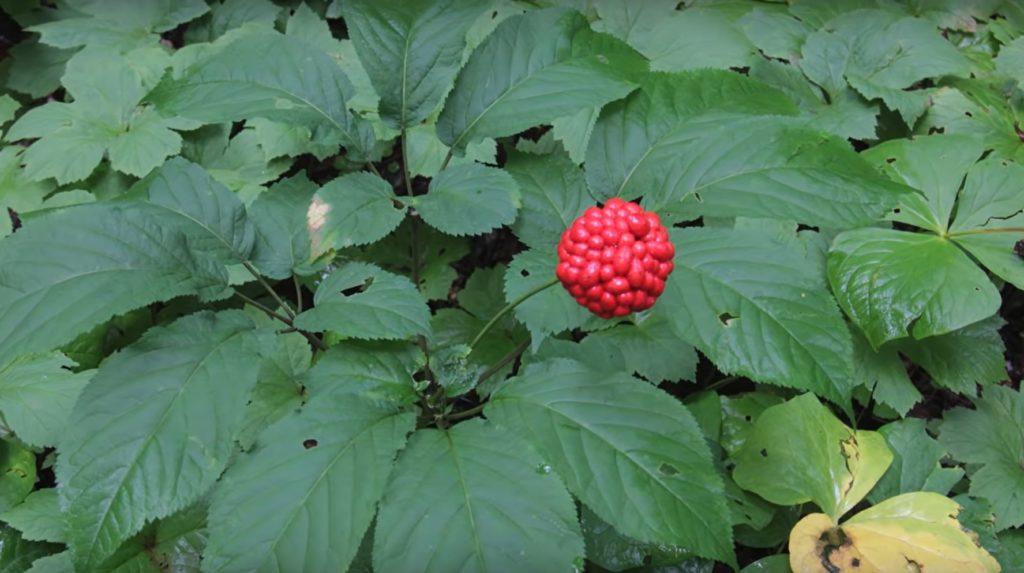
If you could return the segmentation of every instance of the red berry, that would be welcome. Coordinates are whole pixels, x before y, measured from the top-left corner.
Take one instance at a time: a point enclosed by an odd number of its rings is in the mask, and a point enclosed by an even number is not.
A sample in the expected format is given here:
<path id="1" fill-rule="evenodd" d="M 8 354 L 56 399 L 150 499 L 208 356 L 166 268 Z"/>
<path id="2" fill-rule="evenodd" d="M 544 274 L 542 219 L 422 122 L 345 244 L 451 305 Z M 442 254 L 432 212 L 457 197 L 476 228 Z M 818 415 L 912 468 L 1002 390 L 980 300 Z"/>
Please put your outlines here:
<path id="1" fill-rule="evenodd" d="M 664 291 L 665 281 L 674 269 L 675 247 L 669 242 L 668 233 L 657 214 L 644 211 L 639 205 L 613 197 L 602 208 L 590 207 L 564 232 L 557 250 L 559 261 L 555 274 L 563 285 L 581 306 L 604 318 L 611 318 L 650 308 Z"/>

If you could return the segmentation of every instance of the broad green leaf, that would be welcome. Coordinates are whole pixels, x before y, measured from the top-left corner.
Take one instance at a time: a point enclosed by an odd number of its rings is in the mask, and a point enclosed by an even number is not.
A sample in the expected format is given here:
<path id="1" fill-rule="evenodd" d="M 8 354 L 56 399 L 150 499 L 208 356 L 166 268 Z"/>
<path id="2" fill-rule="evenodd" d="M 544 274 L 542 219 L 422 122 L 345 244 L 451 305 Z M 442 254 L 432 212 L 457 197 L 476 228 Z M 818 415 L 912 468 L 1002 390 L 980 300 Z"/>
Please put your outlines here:
<path id="1" fill-rule="evenodd" d="M 315 306 L 296 317 L 295 324 L 298 328 L 314 331 L 331 331 L 343 336 L 361 339 L 402 339 L 419 334 L 429 335 L 430 331 L 429 319 L 430 312 L 425 300 L 412 283 L 405 278 L 386 272 L 371 264 L 353 262 L 345 265 L 332 273 L 318 286 L 314 300 Z M 359 289 L 354 294 L 344 294 L 351 289 Z"/>
<path id="2" fill-rule="evenodd" d="M 300 381 L 312 396 L 325 392 L 344 391 L 359 394 L 375 402 L 386 402 L 404 406 L 412 404 L 418 399 L 412 374 L 422 366 L 422 352 L 412 343 L 371 343 L 352 341 L 345 341 L 333 347 L 318 357 L 316 364 L 301 377 Z"/>
<path id="3" fill-rule="evenodd" d="M 41 35 L 44 42 L 62 48 L 71 48 L 86 45 L 130 46 L 154 40 L 150 32 L 166 32 L 207 12 L 210 8 L 201 0 L 185 0 L 172 2 L 167 0 L 142 0 L 137 2 L 125 0 L 72 0 L 64 3 L 77 17 L 63 18 L 30 28 Z"/>
<path id="4" fill-rule="evenodd" d="M 980 142 L 967 136 L 949 135 L 934 135 L 909 139 L 900 139 L 888 141 L 866 151 L 863 155 L 878 166 L 892 178 L 922 192 L 926 200 L 929 211 L 905 222 L 939 233 L 945 233 L 949 227 L 951 215 L 966 172 L 983 153 L 984 148 Z"/>
<path id="5" fill-rule="evenodd" d="M 192 250 L 187 237 L 151 214 L 152 208 L 136 205 L 95 204 L 71 207 L 34 220 L 15 234 L 0 241 L 0 307 L 6 310 L 0 317 L 0 364 L 24 353 L 47 351 L 67 342 L 112 316 L 152 302 L 196 293 L 208 298 L 221 294 L 226 283 L 225 269 Z"/>
<path id="6" fill-rule="evenodd" d="M 754 423 L 766 409 L 784 402 L 783 398 L 766 392 L 756 391 L 733 395 L 720 395 L 720 400 L 722 412 L 722 425 L 720 443 L 729 457 L 734 457 L 746 442 L 754 430 Z"/>
<path id="7" fill-rule="evenodd" d="M 583 171 L 562 155 L 536 155 L 518 152 L 508 153 L 505 170 L 516 179 L 522 198 L 522 213 L 512 226 L 512 230 L 522 242 L 532 248 L 554 250 L 560 240 L 562 234 L 583 211 L 586 207 L 591 205 L 591 199 L 587 192 Z"/>
<path id="8" fill-rule="evenodd" d="M 661 544 L 643 543 L 620 534 L 610 525 L 602 520 L 584 505 L 580 512 L 580 522 L 587 548 L 587 560 L 605 570 L 617 572 L 649 567 L 683 571 L 691 573 L 691 568 L 670 568 L 670 566 L 684 564 L 692 559 L 692 554 L 684 548 Z"/>
<path id="9" fill-rule="evenodd" d="M 802 519 L 791 532 L 789 543 L 791 569 L 803 573 L 889 573 L 896 566 L 910 570 L 958 573 L 996 573 L 1001 570 L 995 559 L 978 545 L 976 538 L 957 521 L 961 507 L 956 502 L 936 493 L 915 492 L 892 498 L 861 512 L 840 526 L 831 518 L 823 514 L 811 514 Z"/>
<path id="10" fill-rule="evenodd" d="M 458 236 L 480 234 L 513 222 L 521 204 L 520 193 L 516 180 L 508 173 L 501 169 L 473 163 L 448 167 L 433 178 L 427 195 L 414 198 L 413 204 L 425 222 L 447 234 Z"/>
<path id="11" fill-rule="evenodd" d="M 57 489 L 47 488 L 33 492 L 20 504 L 0 514 L 0 519 L 21 532 L 22 537 L 27 540 L 60 543 L 66 542 L 66 527 L 63 514 L 59 506 Z"/>
<path id="12" fill-rule="evenodd" d="M 555 140 L 560 141 L 574 164 L 579 164 L 583 163 L 590 138 L 600 112 L 600 107 L 583 108 L 574 114 L 553 120 L 551 133 Z"/>
<path id="13" fill-rule="evenodd" d="M 373 565 L 377 571 L 411 571 L 444 572 L 454 571 L 569 570 L 583 558 L 584 546 L 572 499 L 550 465 L 526 444 L 483 420 L 470 420 L 446 431 L 428 429 L 417 431 L 401 455 L 381 503 L 374 545 Z"/>
<path id="14" fill-rule="evenodd" d="M 493 395 L 485 412 L 488 418 L 520 433 L 536 447 L 573 494 L 618 531 L 641 541 L 667 543 L 684 547 L 698 555 L 734 563 L 728 510 L 723 496 L 722 481 L 714 467 L 702 433 L 689 411 L 659 389 L 620 373 L 598 372 L 574 361 L 556 360 L 530 365 L 522 374 L 505 382 Z"/>
<path id="15" fill-rule="evenodd" d="M 977 79 L 949 79 L 932 96 L 932 106 L 917 127 L 917 132 L 924 133 L 940 130 L 948 134 L 961 134 L 974 136 L 984 142 L 986 147 L 992 149 L 994 156 L 1024 161 L 1024 149 L 1015 125 L 1019 125 L 1020 119 L 1024 117 L 1020 89 L 1007 89 L 1003 82 L 994 80 L 988 81 Z"/>
<path id="16" fill-rule="evenodd" d="M 253 265 L 265 276 L 276 279 L 285 279 L 293 274 L 300 274 L 311 261 L 311 243 L 307 215 L 317 188 L 305 175 L 301 174 L 282 180 L 260 195 L 248 208 L 248 215 L 256 230 L 256 238 L 251 257 Z"/>
<path id="17" fill-rule="evenodd" d="M 11 441 L 0 440 L 0 512 L 5 512 L 21 503 L 33 489 L 37 479 L 36 462 L 36 457 L 34 452 Z"/>
<path id="18" fill-rule="evenodd" d="M 965 75 L 969 70 L 968 62 L 952 43 L 948 42 L 930 22 L 881 10 L 860 10 L 841 15 L 830 21 L 827 27 L 808 36 L 803 46 L 802 69 L 809 78 L 832 94 L 847 83 L 868 99 L 881 98 L 890 109 L 897 110 L 906 124 L 912 126 L 929 105 L 926 91 L 904 91 L 920 80 L 947 75 Z"/>
<path id="19" fill-rule="evenodd" d="M 852 387 L 852 345 L 848 331 L 840 313 L 824 284 L 823 270 L 801 250 L 766 233 L 753 230 L 700 228 L 673 231 L 670 236 L 677 248 L 676 269 L 666 282 L 666 292 L 653 309 L 673 322 L 678 333 L 711 359 L 724 372 L 741 375 L 759 381 L 812 391 L 842 406 L 847 405 Z"/>
<path id="20" fill-rule="evenodd" d="M 599 106 L 624 96 L 636 87 L 629 77 L 646 69 L 646 63 L 640 55 L 613 37 L 591 31 L 587 19 L 575 11 L 553 8 L 508 18 L 475 50 L 458 76 L 438 121 L 438 134 L 445 144 L 459 151 L 480 138 L 511 135 L 527 128 L 554 120 L 585 107 Z M 536 105 L 542 97 L 544 105 Z"/>
<path id="21" fill-rule="evenodd" d="M 189 25 L 186 30 L 185 37 L 186 43 L 191 44 L 197 42 L 209 42 L 215 40 L 228 32 L 249 24 L 257 23 L 270 30 L 282 9 L 270 0 L 217 0 L 212 2 L 210 12 L 196 22 Z"/>
<path id="22" fill-rule="evenodd" d="M 993 317 L 948 333 L 920 340 L 905 339 L 892 343 L 896 349 L 924 368 L 937 385 L 966 395 L 975 396 L 977 385 L 987 385 L 1007 379 L 1006 362 L 1004 357 L 1005 347 L 999 329 L 1006 324 L 1000 317 Z"/>
<path id="23" fill-rule="evenodd" d="M 959 461 L 982 465 L 970 475 L 970 493 L 988 500 L 994 509 L 997 530 L 1020 526 L 1024 521 L 1024 475 L 1020 468 L 1020 461 L 1024 455 L 1024 438 L 1019 430 L 1024 423 L 1024 402 L 1020 393 L 1003 386 L 993 385 L 985 389 L 983 397 L 975 402 L 975 410 L 958 407 L 945 412 L 938 441 Z"/>
<path id="24" fill-rule="evenodd" d="M 970 169 L 959 201 L 956 216 L 950 228 L 950 237 L 993 273 L 1020 289 L 1024 287 L 1024 266 L 1014 249 L 1024 231 L 1024 188 L 1020 183 L 1024 175 L 1024 166 L 1005 160 L 990 158 L 979 163 Z"/>
<path id="25" fill-rule="evenodd" d="M 877 348 L 887 341 L 912 336 L 917 339 L 944 334 L 989 317 L 997 312 L 1001 301 L 999 293 L 986 274 L 952 242 L 940 236 L 877 228 L 866 228 L 841 233 L 833 242 L 828 259 L 828 277 L 839 304 L 850 318 L 860 327 L 873 347 Z"/>
<path id="26" fill-rule="evenodd" d="M 201 557 L 207 541 L 206 520 L 207 505 L 200 502 L 159 521 L 149 524 L 137 535 L 120 546 L 114 555 L 102 564 L 102 570 L 112 573 L 160 573 L 167 568 L 162 563 L 175 570 L 193 572 L 199 571 Z"/>
<path id="27" fill-rule="evenodd" d="M 300 333 L 278 334 L 274 340 L 273 349 L 261 362 L 256 384 L 253 389 L 239 434 L 238 442 L 245 448 L 249 448 L 261 431 L 304 403 L 306 390 L 301 381 L 301 377 L 309 369 L 312 357 L 310 345 Z"/>
<path id="28" fill-rule="evenodd" d="M 43 208 L 44 198 L 54 190 L 55 186 L 51 180 L 37 181 L 30 181 L 21 165 L 22 151 L 18 146 L 9 145 L 0 149 L 0 238 L 10 234 L 13 229 L 13 224 L 9 214 L 8 209 L 19 215 L 38 210 Z"/>
<path id="29" fill-rule="evenodd" d="M 680 71 L 709 68 L 725 68 L 749 66 L 756 58 L 756 50 L 738 26 L 716 11 L 697 7 L 679 11 L 673 11 L 658 19 L 643 33 L 634 32 L 629 35 L 628 42 L 650 60 L 651 69 L 658 71 Z"/>
<path id="30" fill-rule="evenodd" d="M 440 172 L 448 153 L 449 149 L 437 136 L 435 123 L 426 122 L 406 129 L 407 150 L 408 154 L 405 158 L 411 175 L 419 175 L 432 178 Z M 453 156 L 449 161 L 449 165 L 456 165 L 475 162 L 491 164 L 497 164 L 497 146 L 495 140 L 490 138 L 486 138 L 470 144 L 466 147 L 464 156 L 460 157 Z"/>
<path id="31" fill-rule="evenodd" d="M 1024 565 L 1024 531 L 1017 529 L 1002 532 L 998 537 L 1000 548 L 996 556 L 1004 571 L 1006 572 L 1020 570 Z"/>
<path id="32" fill-rule="evenodd" d="M 336 178 L 318 190 L 309 207 L 307 218 L 307 226 L 312 240 L 313 252 L 318 255 L 333 249 L 339 250 L 349 246 L 373 243 L 385 237 L 399 225 L 405 216 L 405 206 L 395 195 L 391 185 L 378 176 L 364 172 L 357 172 Z"/>
<path id="33" fill-rule="evenodd" d="M 72 558 L 69 550 L 59 552 L 47 555 L 39 558 L 32 562 L 31 567 L 25 573 L 74 573 L 74 567 Z"/>
<path id="34" fill-rule="evenodd" d="M 302 410 L 284 418 L 261 435 L 259 450 L 243 455 L 227 472 L 212 496 L 209 544 L 203 558 L 203 571 L 208 573 L 232 571 L 261 572 L 314 572 L 347 569 L 372 519 L 395 456 L 405 443 L 406 435 L 414 429 L 414 414 L 399 412 L 393 405 L 368 399 L 341 389 L 316 394 Z"/>
<path id="35" fill-rule="evenodd" d="M 266 159 L 266 153 L 260 146 L 259 139 L 254 129 L 244 129 L 229 139 L 224 138 L 225 146 L 204 158 L 202 164 L 213 178 L 226 186 L 246 204 L 251 204 L 254 198 L 265 191 L 263 184 L 279 178 L 291 165 L 290 158 Z"/>
<path id="36" fill-rule="evenodd" d="M 70 368 L 76 364 L 59 352 L 45 354 L 21 356 L 0 369 L 0 413 L 10 429 L 24 442 L 37 447 L 52 446 L 56 444 L 64 429 L 75 402 L 91 376 L 92 372 L 73 373 Z"/>
<path id="37" fill-rule="evenodd" d="M 758 560 L 748 565 L 741 570 L 740 573 L 792 573 L 789 563 L 789 557 L 786 555 L 773 555 Z"/>
<path id="38" fill-rule="evenodd" d="M 33 563 L 39 559 L 60 551 L 61 545 L 23 540 L 16 530 L 0 525 L 0 573 L 21 573 L 29 570 Z M 69 570 L 62 573 L 71 573 Z"/>
<path id="39" fill-rule="evenodd" d="M 801 48 L 808 34 L 814 30 L 804 22 L 784 12 L 771 11 L 758 7 L 743 16 L 737 23 L 753 44 L 766 56 L 773 58 L 784 59 L 792 62 L 800 60 L 801 55 Z"/>
<path id="40" fill-rule="evenodd" d="M 150 519 L 167 516 L 194 502 L 215 483 L 233 451 L 233 438 L 242 425 L 245 404 L 258 375 L 260 346 L 252 320 L 239 310 L 216 313 L 199 313 L 178 320 L 168 326 L 150 329 L 139 341 L 104 362 L 80 397 L 69 422 L 77 431 L 63 435 L 57 467 L 62 507 L 66 507 L 70 543 L 77 565 L 85 570 L 97 566 Z M 148 492 L 144 499 L 138 499 L 138 491 Z"/>
<path id="41" fill-rule="evenodd" d="M 698 357 L 693 348 L 676 332 L 672 321 L 663 314 L 654 313 L 636 319 L 634 324 L 623 324 L 607 329 L 591 333 L 579 344 L 583 356 L 618 356 L 625 371 L 638 373 L 652 383 L 659 384 L 664 381 L 695 380 Z M 588 360 L 580 360 L 589 364 Z"/>
<path id="42" fill-rule="evenodd" d="M 893 453 L 893 463 L 868 495 L 868 500 L 874 504 L 897 495 L 919 491 L 930 491 L 945 496 L 960 480 L 964 474 L 963 469 L 956 467 L 943 467 L 940 462 L 946 455 L 945 449 L 926 432 L 925 420 L 917 418 L 908 418 L 882 426 L 879 430 Z"/>
<path id="43" fill-rule="evenodd" d="M 65 64 L 76 51 L 59 49 L 40 43 L 37 37 L 33 36 L 11 48 L 8 52 L 9 67 L 6 72 L 6 88 L 28 95 L 34 99 L 42 98 L 60 88 L 60 80 L 65 70 Z"/>
<path id="44" fill-rule="evenodd" d="M 33 138 L 40 138 L 24 152 L 25 172 L 30 179 L 37 180 L 53 177 L 58 183 L 63 184 L 87 178 L 106 155 L 114 169 L 135 176 L 144 176 L 181 148 L 181 137 L 170 128 L 186 128 L 193 125 L 175 118 L 164 119 L 151 107 L 139 106 L 145 92 L 141 74 L 115 53 L 98 49 L 85 49 L 71 59 L 64 81 L 68 92 L 75 100 L 71 103 L 51 102 L 26 112 L 6 133 L 5 139 L 9 141 Z"/>
<path id="45" fill-rule="evenodd" d="M 417 0 L 413 1 L 393 0 L 351 0 L 342 4 L 342 12 L 351 37 L 379 95 L 381 117 L 391 127 L 402 128 L 417 124 L 428 116 L 438 106 L 451 84 L 461 64 L 466 32 L 474 21 L 486 8 L 486 4 L 472 0 Z"/>
<path id="46" fill-rule="evenodd" d="M 368 125 L 354 118 L 344 106 L 354 92 L 351 83 L 335 62 L 317 48 L 295 37 L 268 32 L 248 34 L 194 63 L 181 76 L 165 80 L 148 98 L 162 111 L 209 123 L 232 121 L 257 117 L 308 126 L 324 124 L 334 129 L 355 152 L 364 153 L 373 145 L 373 135 Z"/>
<path id="47" fill-rule="evenodd" d="M 828 514 L 832 520 L 836 520 L 860 502 L 884 474 L 893 458 L 884 438 L 876 432 L 850 429 L 839 420 L 812 394 L 807 393 L 782 404 L 768 408 L 759 416 L 748 438 L 735 457 L 736 464 L 733 476 L 739 486 L 755 493 L 774 504 L 795 505 L 811 501 Z"/>
<path id="48" fill-rule="evenodd" d="M 255 228 L 247 218 L 245 208 L 237 196 L 215 180 L 200 166 L 180 158 L 173 158 L 137 184 L 136 188 L 146 194 L 150 203 L 165 209 L 171 217 L 180 221 L 190 239 L 190 247 L 214 256 L 227 263 L 240 263 L 248 259 L 255 243 Z"/>

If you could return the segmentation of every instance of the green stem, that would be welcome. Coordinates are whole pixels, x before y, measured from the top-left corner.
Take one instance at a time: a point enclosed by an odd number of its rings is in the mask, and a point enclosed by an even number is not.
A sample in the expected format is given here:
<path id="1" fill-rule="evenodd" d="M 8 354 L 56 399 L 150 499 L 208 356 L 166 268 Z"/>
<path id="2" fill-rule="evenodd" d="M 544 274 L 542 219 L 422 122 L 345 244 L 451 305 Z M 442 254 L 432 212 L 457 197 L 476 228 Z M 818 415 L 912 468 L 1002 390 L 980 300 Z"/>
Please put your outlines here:
<path id="1" fill-rule="evenodd" d="M 321 339 L 309 332 L 296 328 L 292 319 L 280 314 L 259 302 L 236 290 L 235 295 L 246 303 L 264 312 L 269 316 L 278 320 L 297 332 L 301 333 L 317 350 L 324 351 L 328 348 Z"/>
<path id="2" fill-rule="evenodd" d="M 1004 233 L 1015 233 L 1024 234 L 1024 228 L 1018 227 L 1010 227 L 1006 228 L 980 229 L 975 229 L 963 231 L 959 231 L 948 233 L 947 237 L 951 237 L 981 234 Z"/>
<path id="3" fill-rule="evenodd" d="M 371 162 L 367 162 L 366 164 L 369 168 L 372 173 L 379 177 L 383 178 L 381 174 L 374 164 Z"/>
<path id="4" fill-rule="evenodd" d="M 286 313 L 292 320 L 295 316 L 295 313 L 291 308 L 273 289 L 262 276 L 256 268 L 248 261 L 243 261 L 243 265 L 246 269 L 259 283 L 264 289 Z"/>
<path id="5" fill-rule="evenodd" d="M 467 410 L 455 413 L 447 417 L 448 422 L 454 422 L 463 419 L 471 417 L 482 412 L 486 404 L 482 403 Z"/>
<path id="6" fill-rule="evenodd" d="M 296 305 L 297 313 L 303 313 L 303 307 L 302 286 L 297 276 L 293 274 L 293 282 L 296 293 Z"/>
<path id="7" fill-rule="evenodd" d="M 448 151 L 442 163 L 439 171 L 442 171 L 448 166 L 454 155 L 454 147 L 448 149 Z"/>
<path id="8" fill-rule="evenodd" d="M 706 391 L 713 391 L 739 379 L 739 377 L 735 376 L 728 376 L 717 381 L 711 384 L 704 389 Z"/>
<path id="9" fill-rule="evenodd" d="M 523 302 L 538 293 L 560 282 L 556 277 L 549 281 L 541 284 L 528 291 L 516 299 L 509 303 L 495 314 L 488 323 L 487 322 L 469 345 L 472 350 L 476 346 L 483 337 L 503 316 Z"/>
<path id="10" fill-rule="evenodd" d="M 511 351 L 480 375 L 477 382 L 479 384 L 486 380 L 519 357 L 529 346 L 531 339 L 529 336 L 524 340 Z"/>

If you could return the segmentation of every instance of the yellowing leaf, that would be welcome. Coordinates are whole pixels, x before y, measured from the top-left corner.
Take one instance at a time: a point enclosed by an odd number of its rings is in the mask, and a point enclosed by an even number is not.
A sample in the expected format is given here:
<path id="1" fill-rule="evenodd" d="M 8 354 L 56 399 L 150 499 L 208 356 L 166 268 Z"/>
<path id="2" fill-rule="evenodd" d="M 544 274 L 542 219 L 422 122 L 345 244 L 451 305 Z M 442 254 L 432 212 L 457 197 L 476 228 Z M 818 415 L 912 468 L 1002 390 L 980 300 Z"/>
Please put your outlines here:
<path id="1" fill-rule="evenodd" d="M 996 560 L 981 547 L 975 534 L 961 526 L 956 517 L 961 508 L 956 502 L 944 496 L 929 492 L 914 492 L 891 498 L 860 513 L 838 527 L 828 515 L 818 513 L 805 516 L 791 531 L 789 540 L 790 564 L 793 571 L 803 573 L 997 573 L 1002 570 Z"/>

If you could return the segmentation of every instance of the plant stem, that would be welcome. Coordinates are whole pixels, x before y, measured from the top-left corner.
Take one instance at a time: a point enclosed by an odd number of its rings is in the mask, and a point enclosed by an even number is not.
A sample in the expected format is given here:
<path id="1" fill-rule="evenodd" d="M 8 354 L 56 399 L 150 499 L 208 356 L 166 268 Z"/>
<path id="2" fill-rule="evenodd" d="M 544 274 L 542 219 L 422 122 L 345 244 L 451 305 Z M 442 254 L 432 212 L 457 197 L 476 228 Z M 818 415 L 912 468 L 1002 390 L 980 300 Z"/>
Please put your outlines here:
<path id="1" fill-rule="evenodd" d="M 280 321 L 295 331 L 301 334 L 316 348 L 321 351 L 325 351 L 328 348 L 321 339 L 309 332 L 296 328 L 292 319 L 280 314 L 259 302 L 236 290 L 235 295 L 246 303 L 253 306 L 267 314 L 267 315 Z"/>
<path id="2" fill-rule="evenodd" d="M 370 171 L 379 177 L 383 178 L 381 174 L 374 164 L 371 162 L 367 162 L 365 166 L 369 167 Z"/>
<path id="3" fill-rule="evenodd" d="M 706 387 L 703 391 L 710 391 L 715 390 L 724 386 L 739 379 L 739 377 L 735 376 L 730 376 L 720 379 Z"/>
<path id="4" fill-rule="evenodd" d="M 452 422 L 471 417 L 481 412 L 485 408 L 486 403 L 481 403 L 474 407 L 460 412 L 455 413 L 447 417 L 448 422 Z"/>
<path id="5" fill-rule="evenodd" d="M 248 261 L 243 261 L 243 265 L 250 274 L 254 276 L 267 293 L 271 296 L 290 318 L 295 318 L 295 313 L 291 308 L 273 289 L 262 276 L 256 268 Z"/>
<path id="6" fill-rule="evenodd" d="M 400 137 L 401 141 L 402 163 L 404 182 L 406 193 L 409 197 L 413 197 L 413 192 L 411 183 L 412 179 L 410 175 L 410 171 L 408 165 L 408 154 L 407 135 L 405 127 L 402 127 Z"/>
<path id="7" fill-rule="evenodd" d="M 495 314 L 489 322 L 485 324 L 469 345 L 472 350 L 476 346 L 483 337 L 503 316 L 523 302 L 538 293 L 558 283 L 558 278 L 554 278 L 549 281 L 541 284 L 528 291 L 516 299 L 509 303 Z"/>
<path id="8" fill-rule="evenodd" d="M 965 230 L 948 233 L 948 237 L 953 237 L 970 235 L 981 234 L 1006 233 L 1017 233 L 1024 234 L 1024 227 L 1010 227 L 1006 228 L 978 229 Z"/>
<path id="9" fill-rule="evenodd" d="M 477 383 L 478 384 L 486 380 L 510 363 L 517 359 L 529 346 L 531 339 L 529 336 L 524 340 L 511 351 L 503 357 L 479 376 Z"/>
<path id="10" fill-rule="evenodd" d="M 296 293 L 296 305 L 297 313 L 303 313 L 303 307 L 302 286 L 297 276 L 293 274 L 293 282 Z"/>
<path id="11" fill-rule="evenodd" d="M 439 171 L 443 171 L 449 164 L 453 157 L 454 153 L 454 148 L 449 148 L 449 150 L 444 158 Z"/>

